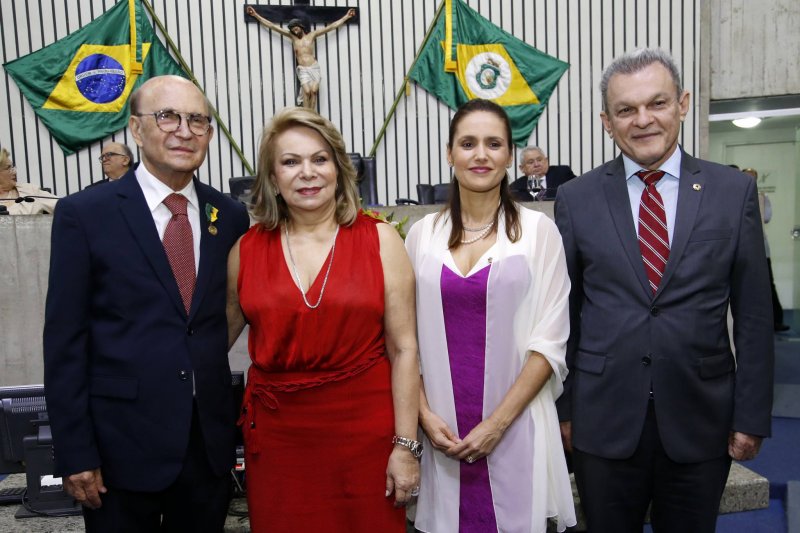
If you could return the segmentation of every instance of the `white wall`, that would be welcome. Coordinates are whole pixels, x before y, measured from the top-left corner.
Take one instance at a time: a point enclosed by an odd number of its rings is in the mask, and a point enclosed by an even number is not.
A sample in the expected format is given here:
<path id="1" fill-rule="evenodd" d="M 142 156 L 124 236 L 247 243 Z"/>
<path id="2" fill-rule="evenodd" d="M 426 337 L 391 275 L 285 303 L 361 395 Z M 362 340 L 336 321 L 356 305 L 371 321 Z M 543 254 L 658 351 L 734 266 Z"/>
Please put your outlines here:
<path id="1" fill-rule="evenodd" d="M 579 174 L 617 155 L 612 143 L 603 134 L 599 118 L 600 104 L 597 86 L 602 69 L 613 57 L 638 46 L 659 46 L 672 51 L 683 71 L 685 87 L 697 96 L 699 84 L 699 0 L 606 0 L 602 2 L 571 0 L 468 0 L 468 4 L 498 25 L 533 46 L 570 64 L 530 140 L 547 150 L 552 163 L 568 164 Z M 152 0 L 154 9 L 253 166 L 255 162 L 260 130 L 275 111 L 294 102 L 293 56 L 288 42 L 255 24 L 244 24 L 244 0 Z M 368 153 L 439 4 L 439 0 L 315 0 L 314 5 L 359 7 L 360 22 L 320 38 L 316 51 L 324 73 L 319 109 L 339 126 L 351 151 Z M 397 197 L 416 197 L 415 184 L 450 180 L 443 151 L 451 111 L 421 89 L 414 87 L 402 99 L 377 152 L 380 202 L 393 205 Z M 37 119 L 5 71 L 0 86 L 0 145 L 12 149 L 20 180 L 52 188 L 57 195 L 69 194 L 102 177 L 99 164 L 100 143 L 66 158 Z M 36 50 L 78 29 L 115 3 L 111 0 L 64 0 L 36 1 L 0 0 L 0 60 L 4 62 Z M 227 191 L 227 178 L 247 174 L 228 142 L 217 134 L 206 165 L 198 172 L 201 180 Z M 681 143 L 691 152 L 697 153 L 699 98 L 693 98 L 694 109 L 685 124 Z M 113 139 L 135 146 L 127 132 L 119 132 Z M 291 5 L 291 0 L 251 1 L 246 3 Z"/>
<path id="2" fill-rule="evenodd" d="M 711 55 L 711 100 L 794 94 L 800 94 L 800 3 L 796 0 L 711 0 L 711 38 L 709 43 Z"/>

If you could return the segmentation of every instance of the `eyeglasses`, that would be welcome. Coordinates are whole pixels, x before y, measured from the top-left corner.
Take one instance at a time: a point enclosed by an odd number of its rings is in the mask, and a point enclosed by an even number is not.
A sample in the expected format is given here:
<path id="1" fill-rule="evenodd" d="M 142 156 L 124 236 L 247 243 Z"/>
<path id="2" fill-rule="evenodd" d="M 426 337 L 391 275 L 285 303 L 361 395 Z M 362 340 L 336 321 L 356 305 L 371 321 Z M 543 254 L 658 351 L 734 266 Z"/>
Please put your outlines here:
<path id="1" fill-rule="evenodd" d="M 125 154 L 116 153 L 112 152 L 108 152 L 101 154 L 98 158 L 99 162 L 104 162 L 111 158 L 113 156 L 118 156 L 127 157 L 127 155 Z"/>
<path id="2" fill-rule="evenodd" d="M 5 171 L 11 172 L 15 172 L 16 170 L 16 166 L 12 164 L 7 167 L 3 169 L 0 169 L 0 172 L 7 172 Z"/>
<path id="3" fill-rule="evenodd" d="M 197 136 L 202 136 L 208 133 L 211 127 L 211 117 L 201 114 L 181 113 L 170 110 L 162 110 L 152 113 L 143 113 L 134 115 L 139 117 L 148 116 L 153 116 L 159 129 L 166 133 L 172 133 L 178 130 L 184 117 L 187 122 L 190 131 Z"/>

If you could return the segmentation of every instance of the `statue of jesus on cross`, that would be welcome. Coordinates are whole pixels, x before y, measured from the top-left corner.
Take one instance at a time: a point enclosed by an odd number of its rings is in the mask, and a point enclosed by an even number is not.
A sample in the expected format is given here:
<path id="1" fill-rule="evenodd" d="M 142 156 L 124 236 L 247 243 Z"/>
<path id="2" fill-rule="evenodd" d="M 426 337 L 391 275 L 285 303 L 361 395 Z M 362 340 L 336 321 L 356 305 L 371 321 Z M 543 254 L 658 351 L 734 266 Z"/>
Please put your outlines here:
<path id="1" fill-rule="evenodd" d="M 320 66 L 314 55 L 314 42 L 317 37 L 340 27 L 348 20 L 354 17 L 356 13 L 355 9 L 350 8 L 343 17 L 322 28 L 311 31 L 307 22 L 300 19 L 292 19 L 287 23 L 288 30 L 266 19 L 258 14 L 253 7 L 248 6 L 246 13 L 254 18 L 262 25 L 278 33 L 283 36 L 291 39 L 297 65 L 296 70 L 302 91 L 298 97 L 298 104 L 316 111 L 320 83 L 322 75 Z"/>

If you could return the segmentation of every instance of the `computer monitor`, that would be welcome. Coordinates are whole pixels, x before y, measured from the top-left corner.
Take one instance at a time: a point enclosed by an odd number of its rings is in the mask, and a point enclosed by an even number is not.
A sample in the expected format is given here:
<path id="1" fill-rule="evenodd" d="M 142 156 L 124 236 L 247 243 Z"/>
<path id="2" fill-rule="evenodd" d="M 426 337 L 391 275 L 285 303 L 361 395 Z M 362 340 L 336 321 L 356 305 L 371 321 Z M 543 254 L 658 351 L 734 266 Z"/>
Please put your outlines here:
<path id="1" fill-rule="evenodd" d="M 80 514 L 80 508 L 70 496 L 64 492 L 61 484 L 42 481 L 51 480 L 55 469 L 51 434 L 44 393 L 44 385 L 27 385 L 23 386 L 0 387 L 0 474 L 25 473 L 27 489 L 23 505 L 15 516 L 21 518 L 36 516 L 61 516 Z M 234 400 L 231 406 L 234 416 L 238 417 L 244 393 L 244 372 L 235 371 L 230 374 Z M 236 443 L 238 455 L 243 456 L 241 433 L 237 431 Z"/>
<path id="2" fill-rule="evenodd" d="M 0 387 L 0 474 L 25 473 L 23 437 L 36 433 L 37 426 L 46 415 L 46 408 L 43 385 L 28 385 L 24 386 Z"/>
<path id="3" fill-rule="evenodd" d="M 19 473 L 26 472 L 26 492 L 23 498 L 23 504 L 15 515 L 18 519 L 36 516 L 63 516 L 80 514 L 80 508 L 70 496 L 64 492 L 62 485 L 57 483 L 42 483 L 46 479 L 52 479 L 54 467 L 52 440 L 47 412 L 43 385 L 29 385 L 25 386 L 0 387 L 0 474 Z"/>

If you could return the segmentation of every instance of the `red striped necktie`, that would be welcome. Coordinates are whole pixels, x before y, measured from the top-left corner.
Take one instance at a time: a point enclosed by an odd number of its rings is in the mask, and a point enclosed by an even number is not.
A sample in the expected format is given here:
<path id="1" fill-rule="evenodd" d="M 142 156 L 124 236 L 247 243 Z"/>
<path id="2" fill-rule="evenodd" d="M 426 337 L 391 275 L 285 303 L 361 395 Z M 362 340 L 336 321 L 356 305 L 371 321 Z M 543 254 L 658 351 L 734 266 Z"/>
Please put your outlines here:
<path id="1" fill-rule="evenodd" d="M 187 207 L 188 199 L 182 195 L 174 193 L 166 197 L 163 202 L 173 215 L 167 224 L 162 242 L 179 289 L 187 314 L 189 313 L 196 279 L 193 238 L 191 226 L 187 214 Z"/>
<path id="2" fill-rule="evenodd" d="M 639 209 L 638 236 L 639 244 L 645 269 L 653 295 L 657 291 L 669 256 L 669 241 L 664 204 L 661 196 L 656 188 L 656 184 L 666 173 L 662 171 L 648 171 L 642 170 L 635 174 L 645 183 L 645 189 L 642 194 Z"/>

